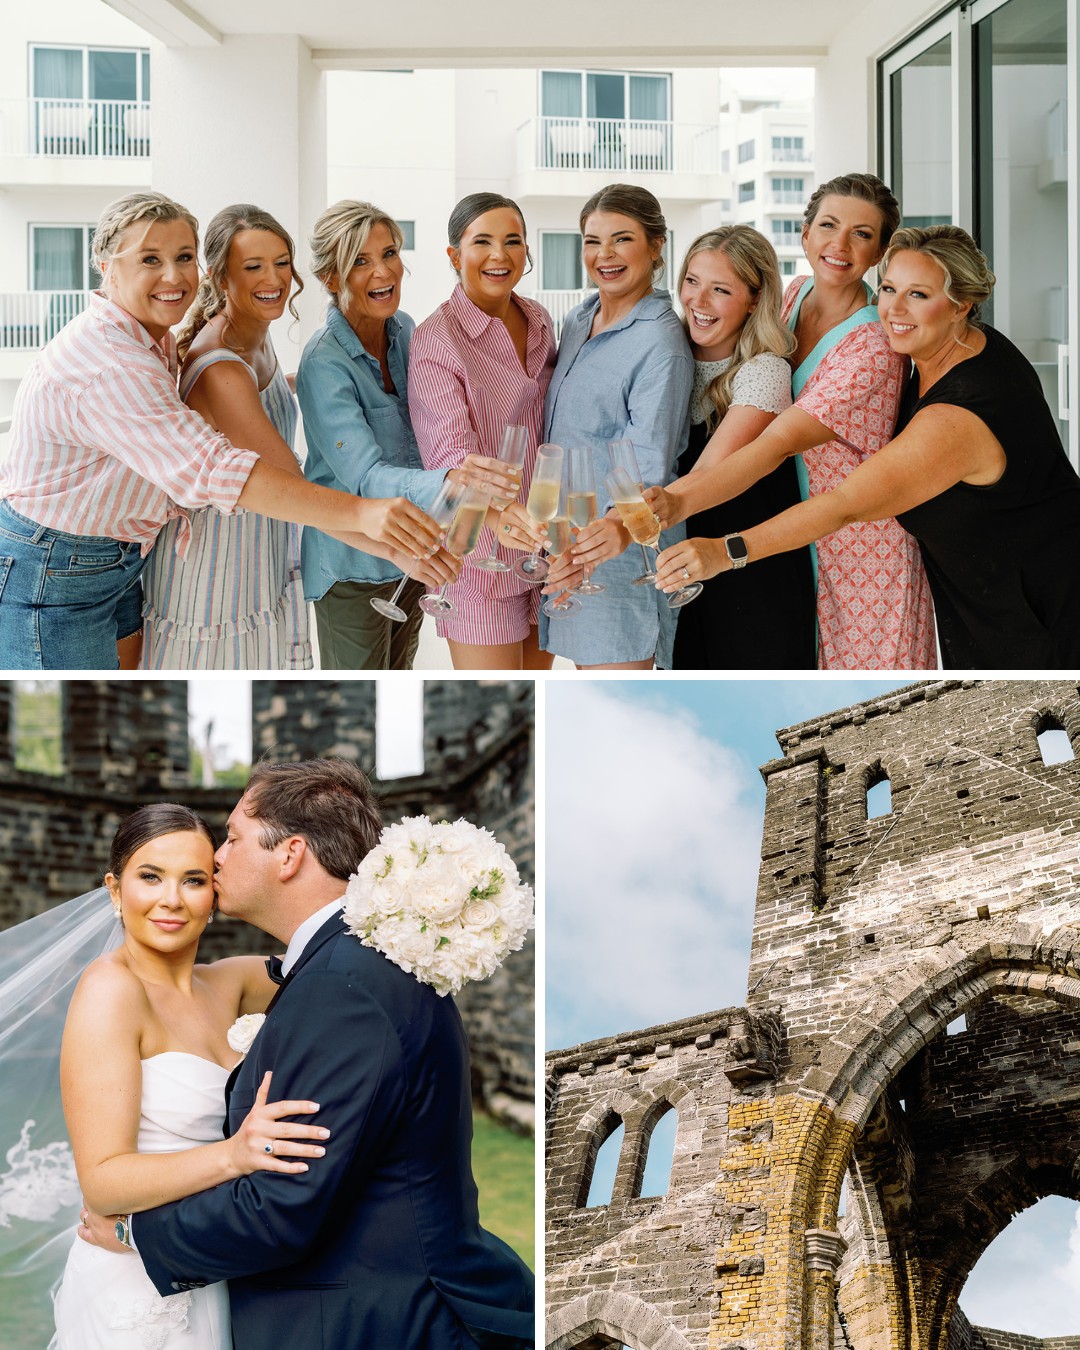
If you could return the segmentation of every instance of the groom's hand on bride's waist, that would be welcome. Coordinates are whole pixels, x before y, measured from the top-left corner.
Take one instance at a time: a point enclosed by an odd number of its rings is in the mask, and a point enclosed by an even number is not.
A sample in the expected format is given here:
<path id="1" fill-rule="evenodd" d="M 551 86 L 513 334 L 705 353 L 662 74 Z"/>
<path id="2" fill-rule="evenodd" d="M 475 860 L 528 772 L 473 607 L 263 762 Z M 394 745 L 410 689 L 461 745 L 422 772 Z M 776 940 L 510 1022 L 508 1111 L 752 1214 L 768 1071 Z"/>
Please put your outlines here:
<path id="1" fill-rule="evenodd" d="M 80 1225 L 77 1231 L 79 1237 L 90 1244 L 117 1253 L 132 1253 L 132 1248 L 119 1240 L 116 1234 L 117 1221 L 121 1216 L 102 1216 L 91 1211 L 84 1205 L 80 1215 Z"/>

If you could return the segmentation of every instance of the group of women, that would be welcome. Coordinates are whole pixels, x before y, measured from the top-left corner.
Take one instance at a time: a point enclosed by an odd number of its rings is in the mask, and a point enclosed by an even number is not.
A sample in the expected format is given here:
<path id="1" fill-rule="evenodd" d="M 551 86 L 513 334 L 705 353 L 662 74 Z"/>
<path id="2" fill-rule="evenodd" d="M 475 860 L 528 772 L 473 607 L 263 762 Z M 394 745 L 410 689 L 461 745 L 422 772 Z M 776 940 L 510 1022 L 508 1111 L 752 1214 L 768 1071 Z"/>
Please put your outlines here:
<path id="1" fill-rule="evenodd" d="M 313 601 L 323 668 L 398 669 L 412 666 L 426 587 L 443 587 L 452 607 L 436 620 L 458 669 L 545 669 L 558 654 L 584 669 L 934 669 L 936 611 L 944 667 L 1065 667 L 1080 657 L 1080 582 L 1076 566 L 1080 492 L 1032 367 L 1005 337 L 977 319 L 995 279 L 971 238 L 953 226 L 900 230 L 900 206 L 879 178 L 851 173 L 820 186 L 806 208 L 802 244 L 812 272 L 782 291 L 775 252 L 761 233 L 741 224 L 706 232 L 689 247 L 678 280 L 681 321 L 660 282 L 667 228 L 658 200 L 644 188 L 616 183 L 593 195 L 579 214 L 589 295 L 565 320 L 557 350 L 547 311 L 515 290 L 530 264 L 525 221 L 515 202 L 493 193 L 471 193 L 450 215 L 447 252 L 457 280 L 449 299 L 417 327 L 401 310 L 402 230 L 368 202 L 341 201 L 321 215 L 312 234 L 312 271 L 328 294 L 326 322 L 306 345 L 295 380 L 308 454 L 302 470 L 292 450 L 297 408 L 268 332 L 301 287 L 289 234 L 266 212 L 243 205 L 221 211 L 206 231 L 206 276 L 198 282 L 196 221 L 159 193 L 129 196 L 106 210 L 93 240 L 103 291 L 43 351 L 20 389 L 0 494 L 0 642 L 13 668 L 104 668 L 139 661 L 151 669 L 310 667 L 307 602 Z M 484 567 L 544 545 L 548 531 L 523 506 L 541 442 L 591 453 L 599 508 L 538 586 L 524 569 Z M 603 484 L 613 443 L 630 441 L 645 498 L 662 527 L 655 583 L 640 585 L 641 559 Z M 447 480 L 479 495 L 484 528 L 468 557 L 449 552 L 435 510 Z M 541 609 L 542 595 L 576 589 L 587 572 L 603 589 L 562 613 Z M 525 428 L 520 468 L 498 456 L 508 426 Z M 681 609 L 672 600 L 692 582 L 704 591 Z M 392 592 L 407 617 L 400 623 L 384 613 Z M 878 304 L 865 279 L 881 266 Z"/>

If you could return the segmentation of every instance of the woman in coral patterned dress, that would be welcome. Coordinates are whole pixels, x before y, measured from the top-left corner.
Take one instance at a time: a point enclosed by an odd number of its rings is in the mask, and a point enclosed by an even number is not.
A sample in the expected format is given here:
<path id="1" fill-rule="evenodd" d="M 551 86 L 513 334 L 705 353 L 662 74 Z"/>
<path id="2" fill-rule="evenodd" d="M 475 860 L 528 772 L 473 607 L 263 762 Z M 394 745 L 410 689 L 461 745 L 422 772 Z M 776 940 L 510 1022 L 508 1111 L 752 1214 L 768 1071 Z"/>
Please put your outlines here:
<path id="1" fill-rule="evenodd" d="M 899 221 L 899 206 L 885 185 L 872 175 L 852 174 L 830 180 L 813 194 L 805 212 L 802 242 L 814 276 L 794 280 L 785 295 L 784 316 L 795 335 L 793 406 L 776 419 L 758 440 L 709 471 L 700 463 L 695 473 L 649 495 L 665 526 L 746 490 L 785 457 L 798 453 L 804 498 L 835 489 L 857 466 L 888 443 L 895 424 L 908 361 L 891 350 L 862 277 L 879 262 Z M 816 549 L 818 666 L 827 669 L 918 669 L 937 668 L 930 590 L 917 545 L 894 519 L 849 524 L 818 542 Z M 724 544 L 737 567 L 742 537 L 734 534 Z"/>

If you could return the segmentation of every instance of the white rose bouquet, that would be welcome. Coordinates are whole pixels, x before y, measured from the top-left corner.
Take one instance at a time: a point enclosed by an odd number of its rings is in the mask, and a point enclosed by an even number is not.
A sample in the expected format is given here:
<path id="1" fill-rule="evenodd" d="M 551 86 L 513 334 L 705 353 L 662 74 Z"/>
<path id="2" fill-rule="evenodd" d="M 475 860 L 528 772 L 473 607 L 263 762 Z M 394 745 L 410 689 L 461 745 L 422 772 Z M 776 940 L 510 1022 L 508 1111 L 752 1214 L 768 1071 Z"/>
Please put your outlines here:
<path id="1" fill-rule="evenodd" d="M 514 861 L 490 832 L 462 820 L 433 823 L 425 816 L 407 818 L 383 830 L 378 843 L 347 883 L 343 918 L 350 932 L 442 995 L 458 992 L 466 981 L 490 977 L 509 952 L 520 949 L 533 922 L 533 891 L 521 882 Z"/>

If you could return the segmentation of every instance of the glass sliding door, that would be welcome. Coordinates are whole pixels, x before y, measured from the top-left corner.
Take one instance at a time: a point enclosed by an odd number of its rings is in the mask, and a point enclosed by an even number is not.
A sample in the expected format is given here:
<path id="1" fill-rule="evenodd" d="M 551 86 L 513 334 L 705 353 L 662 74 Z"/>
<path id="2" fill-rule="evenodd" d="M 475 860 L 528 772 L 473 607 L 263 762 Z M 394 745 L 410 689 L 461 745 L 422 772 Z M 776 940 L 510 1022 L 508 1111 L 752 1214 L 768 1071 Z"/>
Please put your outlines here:
<path id="1" fill-rule="evenodd" d="M 888 128 L 885 177 L 901 204 L 904 224 L 923 225 L 954 222 L 954 168 L 956 160 L 952 131 L 954 120 L 954 73 L 955 33 L 947 30 L 934 40 L 939 24 L 921 49 L 891 64 L 887 72 Z"/>
<path id="2" fill-rule="evenodd" d="M 1068 164 L 1066 151 L 1067 47 L 1067 0 L 1010 0 L 980 17 L 978 6 L 974 12 L 977 151 L 976 234 L 998 278 L 987 319 L 1007 335 L 1037 367 L 1052 409 L 1059 411 L 1058 373 L 1060 352 L 1068 340 Z M 1064 440 L 1067 427 L 1059 425 Z"/>

